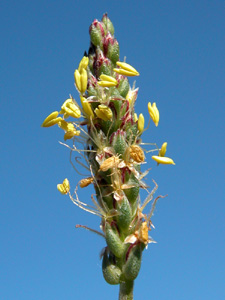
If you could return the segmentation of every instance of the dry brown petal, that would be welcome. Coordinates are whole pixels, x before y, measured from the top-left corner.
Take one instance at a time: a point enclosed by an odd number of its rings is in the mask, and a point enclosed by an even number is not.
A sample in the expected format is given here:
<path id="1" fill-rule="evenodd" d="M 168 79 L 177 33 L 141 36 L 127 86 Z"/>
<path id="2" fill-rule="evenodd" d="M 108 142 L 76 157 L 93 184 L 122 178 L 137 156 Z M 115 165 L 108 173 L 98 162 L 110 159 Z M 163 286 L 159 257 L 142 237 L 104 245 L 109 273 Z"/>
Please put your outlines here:
<path id="1" fill-rule="evenodd" d="M 120 160 L 119 157 L 115 156 L 113 156 L 109 158 L 104 161 L 100 166 L 100 170 L 104 172 L 108 171 L 110 168 L 117 167 L 119 163 Z"/>
<path id="2" fill-rule="evenodd" d="M 131 146 L 130 147 L 130 156 L 134 161 L 139 163 L 144 162 L 145 157 L 144 154 L 144 153 L 141 147 L 137 145 L 133 145 Z"/>
<path id="3" fill-rule="evenodd" d="M 93 182 L 93 178 L 91 177 L 87 177 L 89 178 L 85 178 L 81 180 L 80 180 L 79 184 L 81 188 L 87 187 L 87 186 Z"/>
<path id="4" fill-rule="evenodd" d="M 139 234 L 139 240 L 144 243 L 146 243 L 144 244 L 148 243 L 148 227 L 147 222 L 143 222 L 141 225 L 140 231 Z"/>

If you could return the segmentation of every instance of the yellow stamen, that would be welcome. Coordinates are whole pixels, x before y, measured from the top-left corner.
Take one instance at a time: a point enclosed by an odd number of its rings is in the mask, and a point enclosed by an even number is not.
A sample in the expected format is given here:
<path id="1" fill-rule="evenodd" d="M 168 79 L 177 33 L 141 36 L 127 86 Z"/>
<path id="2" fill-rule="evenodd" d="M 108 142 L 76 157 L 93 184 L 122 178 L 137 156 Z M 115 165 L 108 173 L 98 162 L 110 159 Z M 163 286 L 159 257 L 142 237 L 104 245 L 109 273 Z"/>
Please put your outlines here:
<path id="1" fill-rule="evenodd" d="M 67 178 L 65 179 L 64 180 L 62 184 L 58 184 L 57 187 L 57 188 L 60 192 L 60 193 L 64 195 L 68 193 L 70 190 L 70 185 L 68 180 Z"/>
<path id="2" fill-rule="evenodd" d="M 159 120 L 159 112 L 155 102 L 151 105 L 150 101 L 148 104 L 148 110 L 151 118 L 155 124 L 157 126 L 158 126 Z"/>
<path id="3" fill-rule="evenodd" d="M 140 133 L 142 133 L 144 129 L 144 125 L 145 121 L 143 114 L 140 114 L 138 120 L 138 129 Z"/>
<path id="4" fill-rule="evenodd" d="M 156 161 L 157 163 L 166 164 L 171 164 L 175 165 L 174 161 L 170 158 L 166 157 L 156 156 L 152 156 L 152 159 Z"/>
<path id="5" fill-rule="evenodd" d="M 95 114 L 96 112 L 97 117 L 105 121 L 107 121 L 111 119 L 112 119 L 113 114 L 112 113 L 111 109 L 105 105 L 102 104 L 100 105 L 95 109 Z"/>

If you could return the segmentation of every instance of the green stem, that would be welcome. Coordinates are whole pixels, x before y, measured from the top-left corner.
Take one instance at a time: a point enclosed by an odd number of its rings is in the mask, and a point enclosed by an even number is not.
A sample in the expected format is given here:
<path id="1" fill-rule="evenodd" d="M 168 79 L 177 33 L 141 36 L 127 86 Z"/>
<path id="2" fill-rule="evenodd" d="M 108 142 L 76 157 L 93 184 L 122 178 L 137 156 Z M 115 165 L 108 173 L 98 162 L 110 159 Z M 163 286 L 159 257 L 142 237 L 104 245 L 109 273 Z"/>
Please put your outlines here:
<path id="1" fill-rule="evenodd" d="M 134 281 L 125 281 L 127 282 L 122 282 L 120 285 L 119 300 L 133 300 L 133 295 Z"/>

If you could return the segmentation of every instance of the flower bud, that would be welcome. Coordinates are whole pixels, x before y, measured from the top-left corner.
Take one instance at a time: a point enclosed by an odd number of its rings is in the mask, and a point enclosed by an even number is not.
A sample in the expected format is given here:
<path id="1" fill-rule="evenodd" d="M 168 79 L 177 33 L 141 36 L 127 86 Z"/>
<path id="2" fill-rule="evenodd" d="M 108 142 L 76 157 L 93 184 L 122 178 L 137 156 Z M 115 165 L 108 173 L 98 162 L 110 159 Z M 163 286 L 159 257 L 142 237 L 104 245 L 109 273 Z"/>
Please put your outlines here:
<path id="1" fill-rule="evenodd" d="M 117 217 L 117 223 L 119 227 L 122 231 L 126 231 L 131 223 L 132 219 L 132 211 L 129 202 L 127 198 L 124 193 L 124 196 L 122 200 L 121 201 L 117 201 L 117 210 L 119 213 L 119 215 Z"/>
<path id="2" fill-rule="evenodd" d="M 120 283 L 120 277 L 122 272 L 121 271 L 119 267 L 114 264 L 111 255 L 109 257 L 106 250 L 103 255 L 102 268 L 103 275 L 106 282 L 112 285 L 115 285 Z"/>
<path id="3" fill-rule="evenodd" d="M 127 78 L 126 77 L 122 77 L 119 83 L 118 90 L 119 92 L 122 97 L 126 98 L 127 95 L 129 90 L 129 82 Z"/>
<path id="4" fill-rule="evenodd" d="M 95 109 L 95 112 L 98 118 L 103 119 L 101 120 L 107 121 L 111 119 L 112 119 L 113 114 L 112 113 L 111 109 L 107 106 L 102 104 L 101 105 L 97 105 L 99 106 Z"/>
<path id="5" fill-rule="evenodd" d="M 102 40 L 105 33 L 104 30 L 102 23 L 97 20 L 94 20 L 89 29 L 90 39 L 91 37 L 91 42 L 96 46 L 100 46 L 102 49 Z"/>
<path id="6" fill-rule="evenodd" d="M 120 258 L 123 256 L 125 247 L 123 243 L 120 239 L 119 234 L 115 226 L 112 227 L 107 221 L 105 227 L 105 231 L 106 241 L 108 246 L 110 250 L 116 257 Z"/>
<path id="7" fill-rule="evenodd" d="M 107 14 L 104 14 L 102 20 L 102 21 L 105 26 L 106 30 L 110 32 L 112 36 L 113 34 L 114 36 L 114 27 L 111 21 L 108 17 Z"/>
<path id="8" fill-rule="evenodd" d="M 126 279 L 129 280 L 135 280 L 138 275 L 139 271 L 140 271 L 142 255 L 142 248 L 140 243 L 136 244 L 138 245 L 130 246 L 132 247 L 129 253 L 128 252 L 128 257 L 125 265 L 123 269 L 123 273 Z"/>
<path id="9" fill-rule="evenodd" d="M 117 131 L 112 134 L 110 139 L 110 143 L 114 149 L 115 153 L 123 155 L 124 154 L 127 147 L 126 138 L 126 132 L 122 130 L 118 129 Z"/>

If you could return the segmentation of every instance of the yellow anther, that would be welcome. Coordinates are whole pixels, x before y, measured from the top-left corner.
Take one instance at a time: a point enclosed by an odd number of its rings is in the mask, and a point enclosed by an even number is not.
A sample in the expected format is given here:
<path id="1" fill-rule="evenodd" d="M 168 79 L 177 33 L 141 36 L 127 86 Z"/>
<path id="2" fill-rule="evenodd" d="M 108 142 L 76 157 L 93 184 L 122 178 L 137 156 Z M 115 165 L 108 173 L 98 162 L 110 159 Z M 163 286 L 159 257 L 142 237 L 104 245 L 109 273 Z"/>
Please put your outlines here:
<path id="1" fill-rule="evenodd" d="M 76 118 L 79 118 L 81 116 L 81 112 L 78 106 L 74 103 L 72 99 L 67 99 L 63 104 L 61 108 L 61 113 L 66 114 L 66 116 L 64 114 L 64 117 L 68 117 L 69 116 Z"/>
<path id="2" fill-rule="evenodd" d="M 118 83 L 113 82 L 109 81 L 98 81 L 98 85 L 102 87 L 112 87 L 117 85 Z"/>
<path id="3" fill-rule="evenodd" d="M 87 79 L 88 81 L 87 75 L 87 71 L 83 68 L 80 73 L 80 77 L 81 87 L 80 91 L 82 94 L 86 91 L 87 87 Z"/>
<path id="4" fill-rule="evenodd" d="M 116 79 L 111 76 L 105 75 L 106 74 L 101 74 L 100 77 L 100 81 L 98 81 L 98 85 L 102 87 L 112 87 L 117 85 L 118 83 Z"/>
<path id="5" fill-rule="evenodd" d="M 170 158 L 166 157 L 156 156 L 152 156 L 152 159 L 156 161 L 157 163 L 162 164 L 171 164 L 175 165 L 174 161 Z"/>
<path id="6" fill-rule="evenodd" d="M 80 95 L 80 98 L 83 110 L 85 114 L 88 118 L 93 118 L 94 116 L 94 114 L 90 104 L 87 100 L 87 99 Z"/>
<path id="7" fill-rule="evenodd" d="M 105 121 L 107 121 L 113 118 L 112 117 L 113 115 L 111 109 L 107 106 L 102 104 L 100 105 L 95 109 L 95 114 L 96 112 L 97 117 Z"/>
<path id="8" fill-rule="evenodd" d="M 84 69 L 86 70 L 89 62 L 89 58 L 85 56 L 81 59 L 81 60 L 79 64 L 78 70 L 80 74 L 81 72 L 81 70 Z"/>
<path id="9" fill-rule="evenodd" d="M 77 70 L 75 70 L 74 75 L 75 83 L 77 88 L 80 93 L 81 90 L 81 77 L 80 79 L 81 76 L 79 71 Z"/>
<path id="10" fill-rule="evenodd" d="M 119 62 L 119 60 L 116 64 L 121 68 L 119 69 L 117 68 L 113 69 L 116 73 L 127 76 L 139 76 L 139 72 L 134 68 L 130 65 L 124 62 Z"/>
<path id="11" fill-rule="evenodd" d="M 155 124 L 157 126 L 158 126 L 159 120 L 159 112 L 155 102 L 151 105 L 150 101 L 148 104 L 148 110 L 151 118 Z"/>
<path id="12" fill-rule="evenodd" d="M 68 180 L 67 178 L 65 179 L 64 180 L 62 184 L 58 184 L 57 187 L 57 188 L 60 192 L 60 193 L 64 195 L 68 193 L 70 190 L 70 185 Z"/>
<path id="13" fill-rule="evenodd" d="M 57 117 L 59 113 L 58 111 L 54 111 L 56 112 L 52 112 L 44 121 L 41 126 L 44 127 L 49 127 L 59 123 L 62 119 L 61 117 Z"/>
<path id="14" fill-rule="evenodd" d="M 167 147 L 167 142 L 164 142 L 161 147 L 160 151 L 159 152 L 159 156 L 164 157 L 166 153 Z"/>
<path id="15" fill-rule="evenodd" d="M 137 122 L 138 120 L 137 114 L 135 112 L 134 114 L 134 122 Z"/>
<path id="16" fill-rule="evenodd" d="M 80 131 L 78 130 L 72 130 L 74 131 L 69 131 L 65 133 L 64 138 L 65 141 L 74 137 L 75 136 L 79 136 L 80 135 Z"/>
<path id="17" fill-rule="evenodd" d="M 144 125 L 145 121 L 143 114 L 140 114 L 138 120 L 138 129 L 140 133 L 142 133 L 144 129 Z"/>

